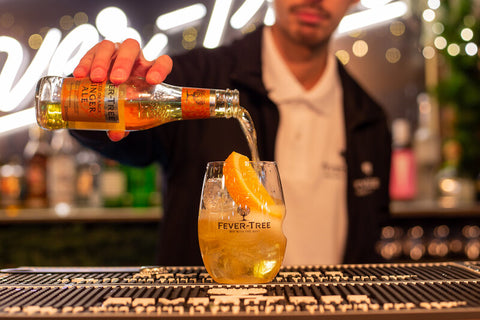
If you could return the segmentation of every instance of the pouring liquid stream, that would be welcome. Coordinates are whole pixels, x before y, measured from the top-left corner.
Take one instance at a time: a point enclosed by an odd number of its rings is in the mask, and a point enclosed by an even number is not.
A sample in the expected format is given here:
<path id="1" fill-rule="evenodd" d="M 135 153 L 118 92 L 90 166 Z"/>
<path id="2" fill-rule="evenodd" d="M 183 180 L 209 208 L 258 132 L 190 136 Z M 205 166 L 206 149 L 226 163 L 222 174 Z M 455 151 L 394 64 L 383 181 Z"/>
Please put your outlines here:
<path id="1" fill-rule="evenodd" d="M 234 115 L 237 120 L 238 120 L 242 130 L 247 140 L 248 144 L 251 154 L 251 159 L 253 163 L 257 163 L 260 161 L 259 156 L 257 144 L 257 138 L 256 131 L 254 127 L 252 118 L 246 109 L 240 106 L 240 111 Z"/>

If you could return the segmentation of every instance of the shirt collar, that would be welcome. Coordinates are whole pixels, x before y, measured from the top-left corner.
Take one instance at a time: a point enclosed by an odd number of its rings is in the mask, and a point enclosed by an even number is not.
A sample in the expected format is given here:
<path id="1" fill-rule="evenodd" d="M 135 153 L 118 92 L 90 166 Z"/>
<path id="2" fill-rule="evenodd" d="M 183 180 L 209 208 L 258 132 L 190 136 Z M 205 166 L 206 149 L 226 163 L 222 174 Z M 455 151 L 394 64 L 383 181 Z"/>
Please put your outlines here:
<path id="1" fill-rule="evenodd" d="M 335 57 L 330 53 L 327 60 L 327 65 L 324 73 L 314 87 L 309 90 L 305 90 L 289 69 L 277 49 L 272 35 L 270 27 L 265 27 L 263 32 L 262 51 L 262 67 L 263 81 L 268 92 L 270 99 L 276 103 L 300 102 L 305 103 L 311 108 L 318 112 L 329 114 L 333 106 L 331 103 L 322 103 L 327 95 L 331 93 L 340 81 L 335 67 L 336 63 Z"/>

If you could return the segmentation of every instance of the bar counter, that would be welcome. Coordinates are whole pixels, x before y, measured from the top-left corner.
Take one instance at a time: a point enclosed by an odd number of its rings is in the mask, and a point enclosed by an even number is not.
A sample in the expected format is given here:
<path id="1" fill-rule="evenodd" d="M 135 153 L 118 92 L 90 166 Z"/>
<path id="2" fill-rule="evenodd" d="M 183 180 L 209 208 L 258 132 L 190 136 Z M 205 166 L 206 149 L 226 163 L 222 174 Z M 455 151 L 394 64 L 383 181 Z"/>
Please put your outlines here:
<path id="1" fill-rule="evenodd" d="M 104 222 L 158 222 L 162 215 L 162 209 L 158 207 L 133 208 L 129 207 L 117 208 L 89 207 L 80 208 L 72 207 L 65 210 L 56 210 L 52 208 L 36 209 L 32 209 L 0 210 L 0 224 L 25 223 L 36 223 L 91 222 L 101 223 Z"/>
<path id="2" fill-rule="evenodd" d="M 90 222 L 147 221 L 158 221 L 163 216 L 162 207 L 132 208 L 128 207 L 120 208 L 109 208 L 95 207 L 79 208 L 73 207 L 66 211 L 62 212 L 52 208 L 42 209 L 22 209 L 10 210 L 0 209 L 0 223 L 44 222 Z M 476 218 L 480 217 L 480 203 L 453 207 L 443 207 L 432 201 L 428 202 L 423 201 L 406 201 L 404 202 L 392 202 L 390 207 L 392 218 L 459 218 Z"/>
<path id="3" fill-rule="evenodd" d="M 480 319 L 480 262 L 445 262 L 439 263 L 345 265 L 284 267 L 271 283 L 250 285 L 245 284 L 229 285 L 214 283 L 203 267 L 68 267 L 64 268 L 48 267 L 26 267 L 0 270 L 0 319 L 122 319 L 167 318 L 224 319 L 459 319 Z"/>

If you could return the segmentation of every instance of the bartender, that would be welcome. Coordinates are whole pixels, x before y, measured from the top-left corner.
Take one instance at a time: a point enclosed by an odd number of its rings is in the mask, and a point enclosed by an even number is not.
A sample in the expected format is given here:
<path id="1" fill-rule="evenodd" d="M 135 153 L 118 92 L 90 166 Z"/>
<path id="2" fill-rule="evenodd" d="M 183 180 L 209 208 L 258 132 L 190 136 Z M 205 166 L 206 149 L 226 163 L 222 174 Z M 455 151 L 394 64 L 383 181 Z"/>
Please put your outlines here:
<path id="1" fill-rule="evenodd" d="M 291 265 L 352 263 L 374 262 L 377 258 L 374 245 L 389 214 L 390 137 L 385 112 L 346 71 L 330 51 L 331 36 L 345 14 L 359 0 L 274 0 L 275 25 L 261 27 L 228 45 L 211 50 L 198 48 L 173 57 L 161 56 L 153 61 L 146 61 L 137 41 L 128 39 L 119 44 L 104 40 L 93 47 L 81 60 L 74 72 L 74 77 L 90 77 L 93 82 L 108 79 L 118 85 L 131 76 L 142 76 L 151 84 L 165 82 L 177 86 L 239 89 L 240 103 L 252 116 L 257 133 L 260 159 L 277 161 L 284 190 L 287 212 L 284 228 L 287 239 L 287 247 L 284 264 Z M 249 155 L 247 142 L 238 124 L 232 120 L 193 120 L 169 123 L 149 130 L 128 133 L 111 131 L 107 135 L 101 132 L 73 131 L 73 135 L 82 143 L 106 156 L 130 165 L 145 166 L 158 161 L 164 170 L 164 214 L 160 223 L 158 265 L 202 265 L 197 236 L 197 216 L 206 162 L 225 159 L 233 151 Z"/>

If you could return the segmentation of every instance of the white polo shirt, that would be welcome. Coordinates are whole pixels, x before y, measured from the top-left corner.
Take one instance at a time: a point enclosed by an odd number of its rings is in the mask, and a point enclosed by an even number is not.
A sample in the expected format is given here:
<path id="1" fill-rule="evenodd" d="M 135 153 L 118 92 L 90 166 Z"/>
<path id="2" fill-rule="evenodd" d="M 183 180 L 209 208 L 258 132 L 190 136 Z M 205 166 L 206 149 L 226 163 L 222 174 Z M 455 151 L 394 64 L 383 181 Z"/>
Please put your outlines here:
<path id="1" fill-rule="evenodd" d="M 265 27 L 262 48 L 262 61 L 263 81 L 271 99 L 279 107 L 280 121 L 277 136 L 275 157 L 278 164 L 284 192 L 287 213 L 283 229 L 287 238 L 287 246 L 284 265 L 332 264 L 341 263 L 344 252 L 347 230 L 346 187 L 346 163 L 343 154 L 345 150 L 345 130 L 343 110 L 343 92 L 337 69 L 335 57 L 330 55 L 323 76 L 313 88 L 307 91 L 302 86 L 288 68 L 276 47 L 269 27 Z"/>

